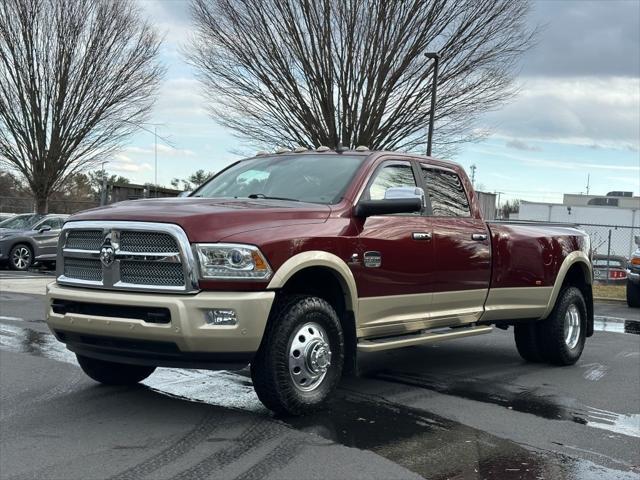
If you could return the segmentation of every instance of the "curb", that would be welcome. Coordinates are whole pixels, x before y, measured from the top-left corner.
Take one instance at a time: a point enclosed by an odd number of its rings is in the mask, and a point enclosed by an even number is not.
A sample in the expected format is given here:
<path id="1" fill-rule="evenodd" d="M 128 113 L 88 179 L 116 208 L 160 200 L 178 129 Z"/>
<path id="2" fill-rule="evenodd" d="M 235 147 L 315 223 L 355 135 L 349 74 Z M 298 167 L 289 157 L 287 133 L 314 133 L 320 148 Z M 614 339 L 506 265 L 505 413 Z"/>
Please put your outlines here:
<path id="1" fill-rule="evenodd" d="M 601 303 L 611 303 L 616 304 L 621 303 L 626 304 L 626 299 L 609 298 L 605 297 L 594 297 L 594 302 Z"/>

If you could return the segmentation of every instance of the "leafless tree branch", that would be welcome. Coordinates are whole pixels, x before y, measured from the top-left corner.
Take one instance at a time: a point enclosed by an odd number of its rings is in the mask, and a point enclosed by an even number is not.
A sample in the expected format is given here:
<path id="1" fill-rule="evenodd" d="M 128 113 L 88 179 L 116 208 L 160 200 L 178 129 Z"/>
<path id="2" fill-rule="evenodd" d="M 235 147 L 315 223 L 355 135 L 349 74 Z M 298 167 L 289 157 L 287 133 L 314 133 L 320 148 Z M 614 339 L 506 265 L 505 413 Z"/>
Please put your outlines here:
<path id="1" fill-rule="evenodd" d="M 439 154 L 475 137 L 473 126 L 478 115 L 500 106 L 514 95 L 513 78 L 519 56 L 532 45 L 536 32 L 526 27 L 525 18 L 529 9 L 529 0 L 192 0 L 191 7 L 196 30 L 187 53 L 188 59 L 197 69 L 213 118 L 234 131 L 240 137 L 257 145 L 336 146 L 339 141 L 346 146 L 366 145 L 374 149 L 421 150 L 426 144 L 426 126 L 430 113 L 432 66 L 424 56 L 425 51 L 438 51 L 443 57 L 439 78 L 435 141 Z"/>
<path id="2" fill-rule="evenodd" d="M 24 177 L 35 198 L 37 211 L 46 211 L 48 197 L 68 176 L 92 166 L 118 148 L 145 118 L 150 110 L 164 69 L 157 61 L 160 39 L 154 29 L 141 18 L 138 11 L 130 0 L 3 0 L 0 4 L 0 163 L 17 171 Z"/>

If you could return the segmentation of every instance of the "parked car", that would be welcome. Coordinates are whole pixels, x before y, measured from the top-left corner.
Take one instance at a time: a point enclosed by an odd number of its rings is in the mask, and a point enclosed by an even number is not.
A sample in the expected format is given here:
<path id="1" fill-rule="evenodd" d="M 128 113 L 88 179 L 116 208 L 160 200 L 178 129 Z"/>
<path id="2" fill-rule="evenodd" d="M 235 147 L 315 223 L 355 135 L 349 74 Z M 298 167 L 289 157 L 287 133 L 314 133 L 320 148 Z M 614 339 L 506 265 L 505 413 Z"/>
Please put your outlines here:
<path id="1" fill-rule="evenodd" d="M 619 256 L 593 255 L 593 260 L 594 280 L 599 283 L 603 283 L 623 285 L 627 282 L 627 267 L 628 261 L 625 257 Z"/>
<path id="2" fill-rule="evenodd" d="M 250 367 L 253 385 L 262 403 L 276 412 L 298 415 L 318 407 L 333 392 L 344 371 L 355 372 L 358 354 L 489 333 L 494 325 L 504 329 L 514 326 L 516 347 L 524 360 L 570 366 L 580 358 L 587 338 L 593 334 L 592 267 L 589 236 L 579 229 L 554 225 L 484 222 L 470 181 L 459 165 L 422 156 L 388 152 L 352 151 L 334 152 L 325 147 L 315 151 L 262 155 L 236 162 L 212 178 L 186 198 L 135 200 L 76 214 L 64 225 L 59 245 L 56 283 L 49 286 L 47 322 L 54 335 L 75 353 L 85 374 L 105 384 L 132 384 L 143 380 L 159 366 L 223 369 Z"/>
<path id="3" fill-rule="evenodd" d="M 7 263 L 12 270 L 26 270 L 36 262 L 55 262 L 57 251 L 57 242 L 64 222 L 69 215 L 45 214 L 21 214 L 0 222 L 0 262 Z"/>
<path id="4" fill-rule="evenodd" d="M 640 236 L 635 236 L 635 242 L 638 247 L 632 255 L 628 264 L 627 279 L 626 292 L 627 302 L 629 307 L 640 308 Z"/>

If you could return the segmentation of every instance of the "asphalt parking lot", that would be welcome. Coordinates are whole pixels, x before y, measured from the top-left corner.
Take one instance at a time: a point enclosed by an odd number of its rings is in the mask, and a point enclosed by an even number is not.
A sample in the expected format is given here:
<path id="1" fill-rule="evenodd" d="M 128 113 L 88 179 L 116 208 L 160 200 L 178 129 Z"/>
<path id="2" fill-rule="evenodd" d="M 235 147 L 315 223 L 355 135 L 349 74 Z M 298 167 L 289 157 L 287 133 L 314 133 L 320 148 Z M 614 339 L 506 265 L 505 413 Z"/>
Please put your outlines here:
<path id="1" fill-rule="evenodd" d="M 48 478 L 191 479 L 315 478 L 446 479 L 561 479 L 640 478 L 640 311 L 619 303 L 597 304 L 596 331 L 577 366 L 562 368 L 523 363 L 515 349 L 511 331 L 496 330 L 493 334 L 362 357 L 360 378 L 344 379 L 338 394 L 327 409 L 314 415 L 295 419 L 274 417 L 257 401 L 247 372 L 212 372 L 193 370 L 160 369 L 136 388 L 99 386 L 81 373 L 72 354 L 53 339 L 44 322 L 44 286 L 52 274 L 0 272 L 0 477 L 4 479 Z"/>

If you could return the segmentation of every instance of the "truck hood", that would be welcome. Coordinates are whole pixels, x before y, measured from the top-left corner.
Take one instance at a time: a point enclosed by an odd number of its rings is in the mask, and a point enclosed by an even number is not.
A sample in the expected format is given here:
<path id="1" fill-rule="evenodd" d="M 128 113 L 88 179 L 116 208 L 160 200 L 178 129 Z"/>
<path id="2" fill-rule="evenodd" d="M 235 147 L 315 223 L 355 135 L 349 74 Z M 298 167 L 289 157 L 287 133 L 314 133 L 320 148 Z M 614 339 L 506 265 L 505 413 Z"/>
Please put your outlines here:
<path id="1" fill-rule="evenodd" d="M 163 198 L 126 201 L 95 209 L 85 211 L 72 216 L 68 221 L 130 221 L 172 223 L 182 227 L 191 242 L 215 242 L 237 233 L 281 226 L 320 223 L 325 222 L 331 211 L 330 206 L 300 202 L 264 199 L 220 199 L 198 198 Z"/>

